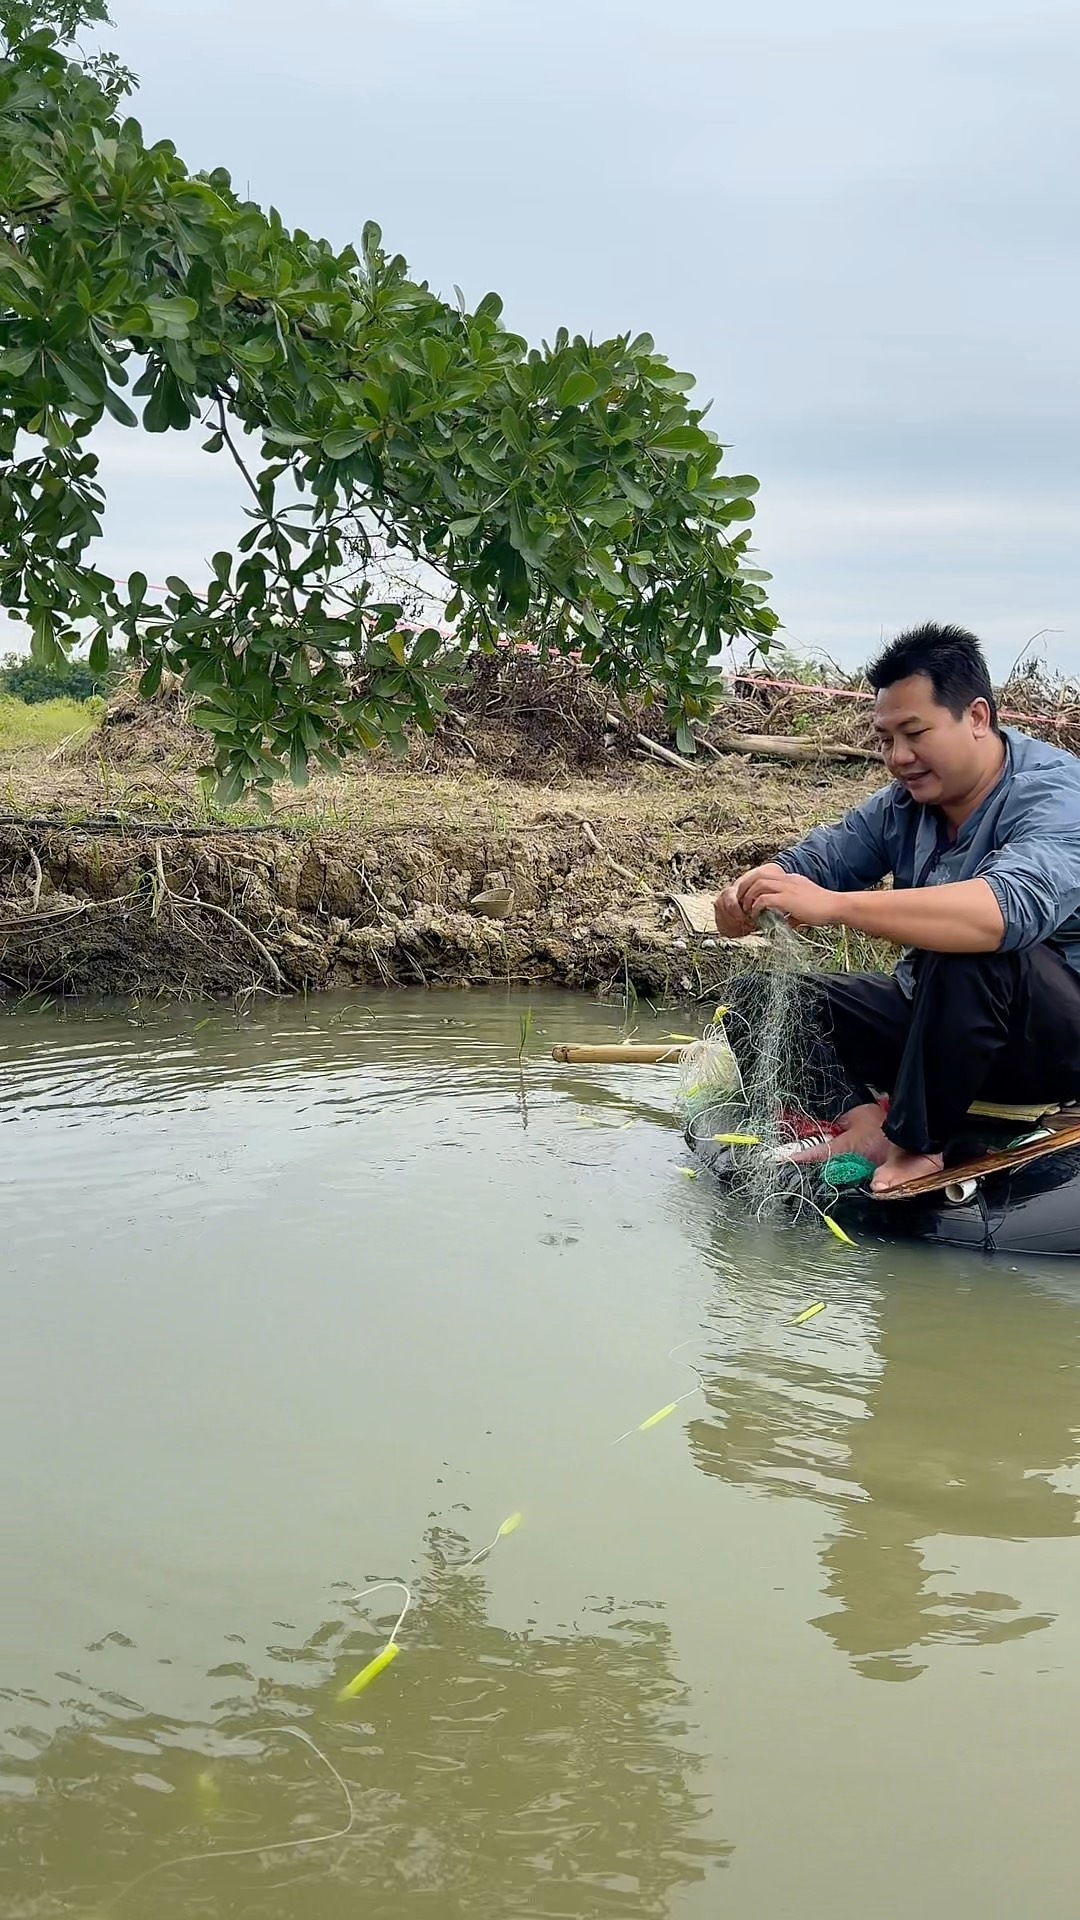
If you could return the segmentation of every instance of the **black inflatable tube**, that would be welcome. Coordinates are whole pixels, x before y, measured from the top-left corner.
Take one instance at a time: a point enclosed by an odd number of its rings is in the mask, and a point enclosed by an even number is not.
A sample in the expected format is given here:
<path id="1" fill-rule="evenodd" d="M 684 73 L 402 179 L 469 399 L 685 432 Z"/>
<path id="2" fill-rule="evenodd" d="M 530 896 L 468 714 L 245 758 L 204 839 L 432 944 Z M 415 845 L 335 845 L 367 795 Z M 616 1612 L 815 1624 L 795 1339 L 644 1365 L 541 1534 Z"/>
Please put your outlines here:
<path id="1" fill-rule="evenodd" d="M 1080 1258 L 1080 1148 L 1074 1147 L 980 1181 L 969 1200 L 952 1202 L 944 1194 L 906 1201 L 879 1202 L 863 1189 L 841 1191 L 829 1209 L 835 1221 L 855 1238 L 920 1241 L 991 1252 Z M 731 1150 L 706 1138 L 695 1139 L 692 1127 L 687 1132 L 687 1143 L 701 1164 L 721 1182 L 729 1182 L 734 1171 Z"/>

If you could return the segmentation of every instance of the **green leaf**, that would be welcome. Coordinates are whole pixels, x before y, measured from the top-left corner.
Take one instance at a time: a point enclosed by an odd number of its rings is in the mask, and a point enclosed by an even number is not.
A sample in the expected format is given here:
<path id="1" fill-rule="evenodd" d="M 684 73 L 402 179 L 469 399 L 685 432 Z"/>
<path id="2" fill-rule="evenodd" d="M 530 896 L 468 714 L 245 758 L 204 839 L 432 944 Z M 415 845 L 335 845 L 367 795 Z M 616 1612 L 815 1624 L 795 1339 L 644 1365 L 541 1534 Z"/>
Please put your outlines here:
<path id="1" fill-rule="evenodd" d="M 564 383 L 559 393 L 558 404 L 563 408 L 581 405 L 595 398 L 600 390 L 599 384 L 589 371 L 580 370 L 571 374 Z"/>
<path id="2" fill-rule="evenodd" d="M 293 785 L 299 788 L 307 786 L 309 778 L 307 750 L 302 740 L 294 735 L 290 748 L 289 765 L 289 776 Z"/>
<path id="3" fill-rule="evenodd" d="M 451 360 L 451 349 L 445 341 L 432 336 L 425 336 L 421 342 L 421 352 L 429 372 L 436 381 L 441 380 L 446 372 Z"/>
<path id="4" fill-rule="evenodd" d="M 357 740 L 366 751 L 373 751 L 383 743 L 383 734 L 371 723 L 370 719 L 356 718 L 350 724 Z"/>
<path id="5" fill-rule="evenodd" d="M 218 780 L 214 793 L 215 803 L 222 808 L 228 808 L 237 804 L 243 797 L 246 783 L 243 772 L 239 767 L 231 766 Z"/>
<path id="6" fill-rule="evenodd" d="M 8 267 L 17 277 L 24 287 L 39 288 L 43 285 L 42 276 L 20 250 L 4 236 L 0 236 L 0 264 Z"/>
<path id="7" fill-rule="evenodd" d="M 128 428 L 137 427 L 139 423 L 137 416 L 130 406 L 106 383 L 103 392 L 104 407 L 117 422 Z"/>
<path id="8" fill-rule="evenodd" d="M 404 418 L 409 412 L 412 400 L 412 389 L 409 381 L 405 374 L 399 370 L 391 374 L 388 385 L 388 393 L 391 410 Z"/>
<path id="9" fill-rule="evenodd" d="M 140 678 L 139 687 L 140 696 L 146 698 L 153 697 L 159 690 L 163 672 L 163 657 L 159 655 L 144 672 Z"/>
<path id="10" fill-rule="evenodd" d="M 615 469 L 615 476 L 619 487 L 630 504 L 643 511 L 651 509 L 653 505 L 653 496 L 637 481 L 620 469 Z"/>
<path id="11" fill-rule="evenodd" d="M 336 461 L 347 459 L 367 446 L 368 435 L 358 429 L 344 429 L 330 432 L 323 440 L 322 445 L 323 451 L 327 458 Z"/>
<path id="12" fill-rule="evenodd" d="M 685 452 L 699 452 L 708 449 L 711 445 L 706 434 L 698 427 L 689 425 L 671 427 L 652 438 L 649 443 L 654 452 L 665 454 L 679 454 Z"/>
<path id="13" fill-rule="evenodd" d="M 448 529 L 449 534 L 453 537 L 466 537 L 472 534 L 481 523 L 481 516 L 477 514 L 461 518 L 451 522 Z"/>
<path id="14" fill-rule="evenodd" d="M 523 423 L 512 407 L 506 406 L 500 411 L 499 422 L 502 432 L 509 443 L 519 452 L 527 452 L 529 448 L 529 438 Z"/>
<path id="15" fill-rule="evenodd" d="M 584 516 L 597 525 L 609 529 L 624 523 L 629 527 L 631 523 L 625 500 L 610 501 L 596 501 L 584 510 Z"/>
<path id="16" fill-rule="evenodd" d="M 171 423 L 170 379 L 163 375 L 156 383 L 143 411 L 143 426 L 148 432 L 159 433 L 168 431 Z"/>
<path id="17" fill-rule="evenodd" d="M 236 714 L 229 714 L 210 707 L 194 707 L 190 713 L 190 720 L 194 725 L 217 734 L 235 734 L 237 726 Z"/>
<path id="18" fill-rule="evenodd" d="M 59 667 L 64 663 L 66 656 L 56 636 L 56 621 L 52 608 L 38 607 L 31 617 L 31 655 L 34 660 L 45 667 Z"/>
<path id="19" fill-rule="evenodd" d="M 186 337 L 191 324 L 198 316 L 198 306 L 195 301 L 185 296 L 150 295 L 141 302 L 149 316 L 154 332 L 180 338 Z"/>
<path id="20" fill-rule="evenodd" d="M 32 347 L 6 349 L 0 352 L 0 376 L 11 379 L 19 379 L 25 375 L 38 357 L 38 350 Z"/>
<path id="21" fill-rule="evenodd" d="M 679 752 L 688 757 L 692 757 L 696 754 L 697 746 L 696 738 L 687 721 L 681 720 L 678 725 L 676 731 L 676 744 Z"/>
<path id="22" fill-rule="evenodd" d="M 142 573 L 137 571 L 129 575 L 128 586 L 128 592 L 131 605 L 134 611 L 138 612 L 144 602 L 148 587 L 147 577 Z"/>
<path id="23" fill-rule="evenodd" d="M 267 366 L 276 359 L 278 350 L 275 342 L 266 339 L 238 343 L 232 348 L 233 357 L 241 362 L 244 366 L 256 368 Z"/>
<path id="24" fill-rule="evenodd" d="M 99 674 L 105 673 L 109 670 L 110 659 L 107 635 L 100 629 L 94 636 L 89 651 L 88 664 L 92 673 Z"/>
<path id="25" fill-rule="evenodd" d="M 627 595 L 628 589 L 626 580 L 616 572 L 607 559 L 595 553 L 588 554 L 586 564 L 591 572 L 610 593 L 620 599 Z"/>
<path id="26" fill-rule="evenodd" d="M 661 391 L 678 393 L 690 390 L 697 384 L 695 376 L 691 373 L 665 369 L 651 375 L 650 384 Z"/>
<path id="27" fill-rule="evenodd" d="M 212 568 L 216 577 L 226 588 L 229 584 L 232 562 L 232 555 L 227 551 L 223 550 L 214 554 L 212 561 Z"/>
<path id="28" fill-rule="evenodd" d="M 95 369 L 92 375 L 52 352 L 48 356 L 59 373 L 69 393 L 84 406 L 95 408 L 104 401 L 104 381 Z"/>
<path id="29" fill-rule="evenodd" d="M 410 665 L 414 669 L 427 664 L 441 650 L 445 643 L 442 634 L 436 629 L 425 629 L 417 637 L 411 650 Z"/>

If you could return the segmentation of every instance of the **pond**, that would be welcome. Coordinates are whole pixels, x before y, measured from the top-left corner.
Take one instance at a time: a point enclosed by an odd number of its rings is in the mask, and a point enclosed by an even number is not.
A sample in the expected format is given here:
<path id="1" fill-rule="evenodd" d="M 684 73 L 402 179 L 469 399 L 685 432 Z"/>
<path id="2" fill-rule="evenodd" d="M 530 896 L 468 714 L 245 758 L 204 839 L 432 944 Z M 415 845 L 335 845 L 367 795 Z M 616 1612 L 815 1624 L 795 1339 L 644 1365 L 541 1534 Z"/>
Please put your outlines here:
<path id="1" fill-rule="evenodd" d="M 506 1916 L 887 1920 L 955 1912 L 1048 1920 L 1076 1913 L 1080 1270 L 881 1244 L 845 1248 L 815 1226 L 761 1227 L 688 1172 L 664 1070 L 557 1067 L 552 1042 L 619 1037 L 622 1011 L 559 995 L 403 994 L 229 1008 L 22 1010 L 0 1020 L 3 1265 L 0 1876 L 6 1915 L 259 1915 L 264 1920 L 505 1920 Z M 405 1596 L 386 1581 L 407 1583 L 398 1657 L 350 1699 L 341 1689 L 387 1645 Z M 635 1037 L 662 1039 L 688 1019 L 636 1008 Z"/>

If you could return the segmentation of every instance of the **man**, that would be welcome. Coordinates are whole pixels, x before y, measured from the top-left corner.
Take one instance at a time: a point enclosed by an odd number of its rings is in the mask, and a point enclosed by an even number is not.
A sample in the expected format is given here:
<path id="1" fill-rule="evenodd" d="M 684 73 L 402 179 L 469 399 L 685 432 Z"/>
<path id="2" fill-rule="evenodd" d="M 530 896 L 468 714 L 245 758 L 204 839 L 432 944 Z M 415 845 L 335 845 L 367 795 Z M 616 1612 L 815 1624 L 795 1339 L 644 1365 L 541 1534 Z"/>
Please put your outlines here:
<path id="1" fill-rule="evenodd" d="M 746 936 L 766 910 L 802 927 L 843 927 L 895 942 L 905 950 L 893 974 L 808 975 L 803 983 L 804 1010 L 811 1029 L 817 1013 L 844 1091 L 818 1117 L 838 1121 L 840 1136 L 830 1150 L 862 1153 L 876 1164 L 872 1190 L 879 1193 L 942 1168 L 944 1152 L 977 1098 L 1017 1103 L 1080 1098 L 1080 759 L 1000 725 L 988 671 L 978 640 L 963 629 L 929 624 L 897 637 L 867 671 L 875 695 L 874 726 L 891 781 L 833 826 L 817 828 L 775 860 L 740 876 L 714 903 L 718 930 L 728 936 Z M 890 1095 L 887 1115 L 874 1093 Z M 874 890 L 891 873 L 892 890 Z M 822 1032 L 810 1038 L 821 1054 Z"/>

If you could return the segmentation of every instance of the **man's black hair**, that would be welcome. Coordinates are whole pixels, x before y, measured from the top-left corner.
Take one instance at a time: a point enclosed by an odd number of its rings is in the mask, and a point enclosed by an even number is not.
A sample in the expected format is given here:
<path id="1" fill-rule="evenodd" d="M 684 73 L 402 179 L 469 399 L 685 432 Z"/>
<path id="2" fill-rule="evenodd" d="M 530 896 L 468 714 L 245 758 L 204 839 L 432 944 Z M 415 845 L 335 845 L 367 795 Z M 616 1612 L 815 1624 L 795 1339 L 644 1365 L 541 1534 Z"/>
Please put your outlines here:
<path id="1" fill-rule="evenodd" d="M 999 732 L 998 712 L 988 669 L 979 640 L 973 634 L 956 626 L 928 623 L 898 635 L 867 668 L 867 679 L 875 693 L 913 675 L 925 674 L 931 682 L 936 702 L 949 710 L 958 720 L 978 697 L 987 701 L 993 732 Z"/>

